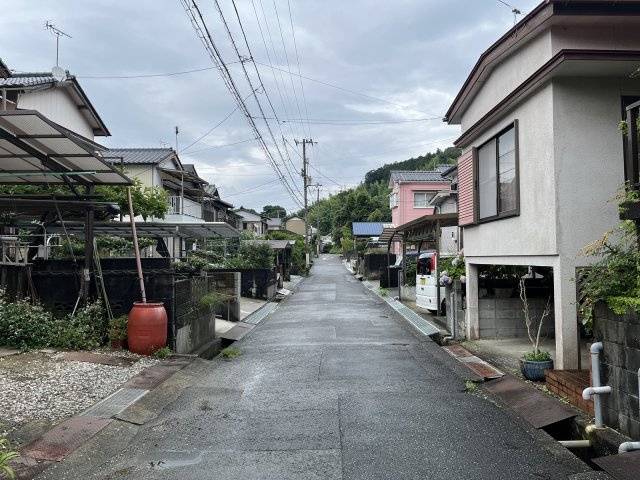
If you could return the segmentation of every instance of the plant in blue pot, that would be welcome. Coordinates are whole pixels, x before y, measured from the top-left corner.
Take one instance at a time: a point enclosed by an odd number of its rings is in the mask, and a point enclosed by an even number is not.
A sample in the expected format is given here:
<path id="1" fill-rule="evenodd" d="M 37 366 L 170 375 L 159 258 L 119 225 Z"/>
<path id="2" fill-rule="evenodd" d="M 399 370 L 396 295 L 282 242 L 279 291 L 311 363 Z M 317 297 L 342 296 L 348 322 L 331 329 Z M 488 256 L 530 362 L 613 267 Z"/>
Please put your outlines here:
<path id="1" fill-rule="evenodd" d="M 524 320 L 528 337 L 532 345 L 532 350 L 524 354 L 521 360 L 521 370 L 524 377 L 529 380 L 536 381 L 541 381 L 545 379 L 545 370 L 553 369 L 553 361 L 549 352 L 540 350 L 540 343 L 541 335 L 545 319 L 549 316 L 551 309 L 551 295 L 547 299 L 546 304 L 544 309 L 540 315 L 539 319 L 532 318 L 530 311 L 526 290 L 525 277 L 521 277 L 519 281 L 520 298 L 523 305 Z"/>

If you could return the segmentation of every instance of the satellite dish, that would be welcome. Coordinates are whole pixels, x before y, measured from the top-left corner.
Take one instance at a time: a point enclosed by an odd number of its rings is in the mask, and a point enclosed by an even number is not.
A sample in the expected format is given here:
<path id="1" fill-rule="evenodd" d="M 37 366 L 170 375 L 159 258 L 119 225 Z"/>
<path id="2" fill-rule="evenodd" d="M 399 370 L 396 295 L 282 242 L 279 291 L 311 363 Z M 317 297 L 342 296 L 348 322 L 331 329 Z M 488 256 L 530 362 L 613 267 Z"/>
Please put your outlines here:
<path id="1" fill-rule="evenodd" d="M 64 69 L 58 66 L 54 66 L 52 69 L 52 75 L 55 80 L 60 82 L 66 80 L 67 76 L 67 75 Z"/>

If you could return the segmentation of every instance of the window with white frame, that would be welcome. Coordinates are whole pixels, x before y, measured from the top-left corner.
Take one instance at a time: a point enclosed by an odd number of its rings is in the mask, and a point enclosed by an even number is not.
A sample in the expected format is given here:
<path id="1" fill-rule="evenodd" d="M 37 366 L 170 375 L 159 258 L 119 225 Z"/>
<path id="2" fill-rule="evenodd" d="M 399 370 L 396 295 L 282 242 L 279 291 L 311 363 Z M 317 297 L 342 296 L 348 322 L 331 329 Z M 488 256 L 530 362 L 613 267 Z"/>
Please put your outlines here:
<path id="1" fill-rule="evenodd" d="M 430 201 L 434 196 L 434 194 L 430 192 L 414 192 L 414 208 L 427 208 Z"/>
<path id="2" fill-rule="evenodd" d="M 396 193 L 391 193 L 389 197 L 390 201 L 389 205 L 391 209 L 392 208 L 397 207 L 398 203 L 398 194 Z"/>

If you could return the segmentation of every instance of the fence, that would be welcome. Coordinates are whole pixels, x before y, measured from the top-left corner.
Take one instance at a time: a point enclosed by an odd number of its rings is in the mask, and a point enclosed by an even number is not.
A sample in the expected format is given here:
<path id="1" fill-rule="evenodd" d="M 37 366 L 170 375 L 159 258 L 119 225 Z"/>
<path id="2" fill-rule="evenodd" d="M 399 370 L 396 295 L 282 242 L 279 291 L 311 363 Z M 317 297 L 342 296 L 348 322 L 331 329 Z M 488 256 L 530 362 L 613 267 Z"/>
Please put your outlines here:
<path id="1" fill-rule="evenodd" d="M 216 272 L 193 275 L 176 274 L 168 258 L 142 258 L 142 264 L 148 301 L 163 302 L 168 315 L 168 336 L 170 345 L 179 353 L 189 353 L 214 338 L 214 312 L 227 320 L 238 321 L 240 313 L 239 304 L 240 275 L 233 272 Z M 2 266 L 3 286 L 11 297 L 35 296 L 47 309 L 59 314 L 64 314 L 72 311 L 77 301 L 80 283 L 78 274 L 80 266 L 69 260 L 35 261 L 30 267 Z M 135 258 L 107 258 L 101 260 L 102 271 L 105 288 L 111 309 L 116 316 L 127 314 L 135 301 L 139 301 L 140 297 Z M 200 306 L 199 301 L 203 295 L 214 291 L 228 295 L 231 299 L 224 307 L 220 306 L 213 312 Z M 102 297 L 96 288 L 95 281 L 91 281 L 90 294 L 94 297 Z"/>

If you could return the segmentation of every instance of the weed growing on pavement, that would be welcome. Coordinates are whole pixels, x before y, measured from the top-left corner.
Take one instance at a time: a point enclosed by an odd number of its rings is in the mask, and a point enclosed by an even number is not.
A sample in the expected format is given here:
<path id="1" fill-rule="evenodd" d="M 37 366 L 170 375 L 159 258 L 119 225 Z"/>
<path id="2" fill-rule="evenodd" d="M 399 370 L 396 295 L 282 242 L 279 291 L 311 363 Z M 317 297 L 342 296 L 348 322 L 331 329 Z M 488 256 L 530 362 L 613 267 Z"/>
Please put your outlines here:
<path id="1" fill-rule="evenodd" d="M 473 394 L 478 393 L 479 388 L 477 384 L 474 382 L 466 379 L 465 384 L 465 392 Z"/>
<path id="2" fill-rule="evenodd" d="M 165 359 L 169 357 L 172 353 L 171 349 L 167 346 L 165 346 L 155 351 L 153 354 L 154 357 L 160 359 Z"/>
<path id="3" fill-rule="evenodd" d="M 20 455 L 15 451 L 13 451 L 8 441 L 4 438 L 0 438 L 0 477 L 5 477 L 9 479 L 15 479 L 15 471 L 8 465 L 11 461 Z"/>
<path id="4" fill-rule="evenodd" d="M 233 347 L 228 347 L 224 349 L 223 349 L 221 353 L 222 357 L 228 360 L 230 360 L 238 357 L 241 355 L 241 351 L 237 348 Z"/>
<path id="5" fill-rule="evenodd" d="M 380 287 L 378 290 L 380 295 L 384 297 L 386 297 L 388 294 L 388 289 L 383 287 Z"/>

